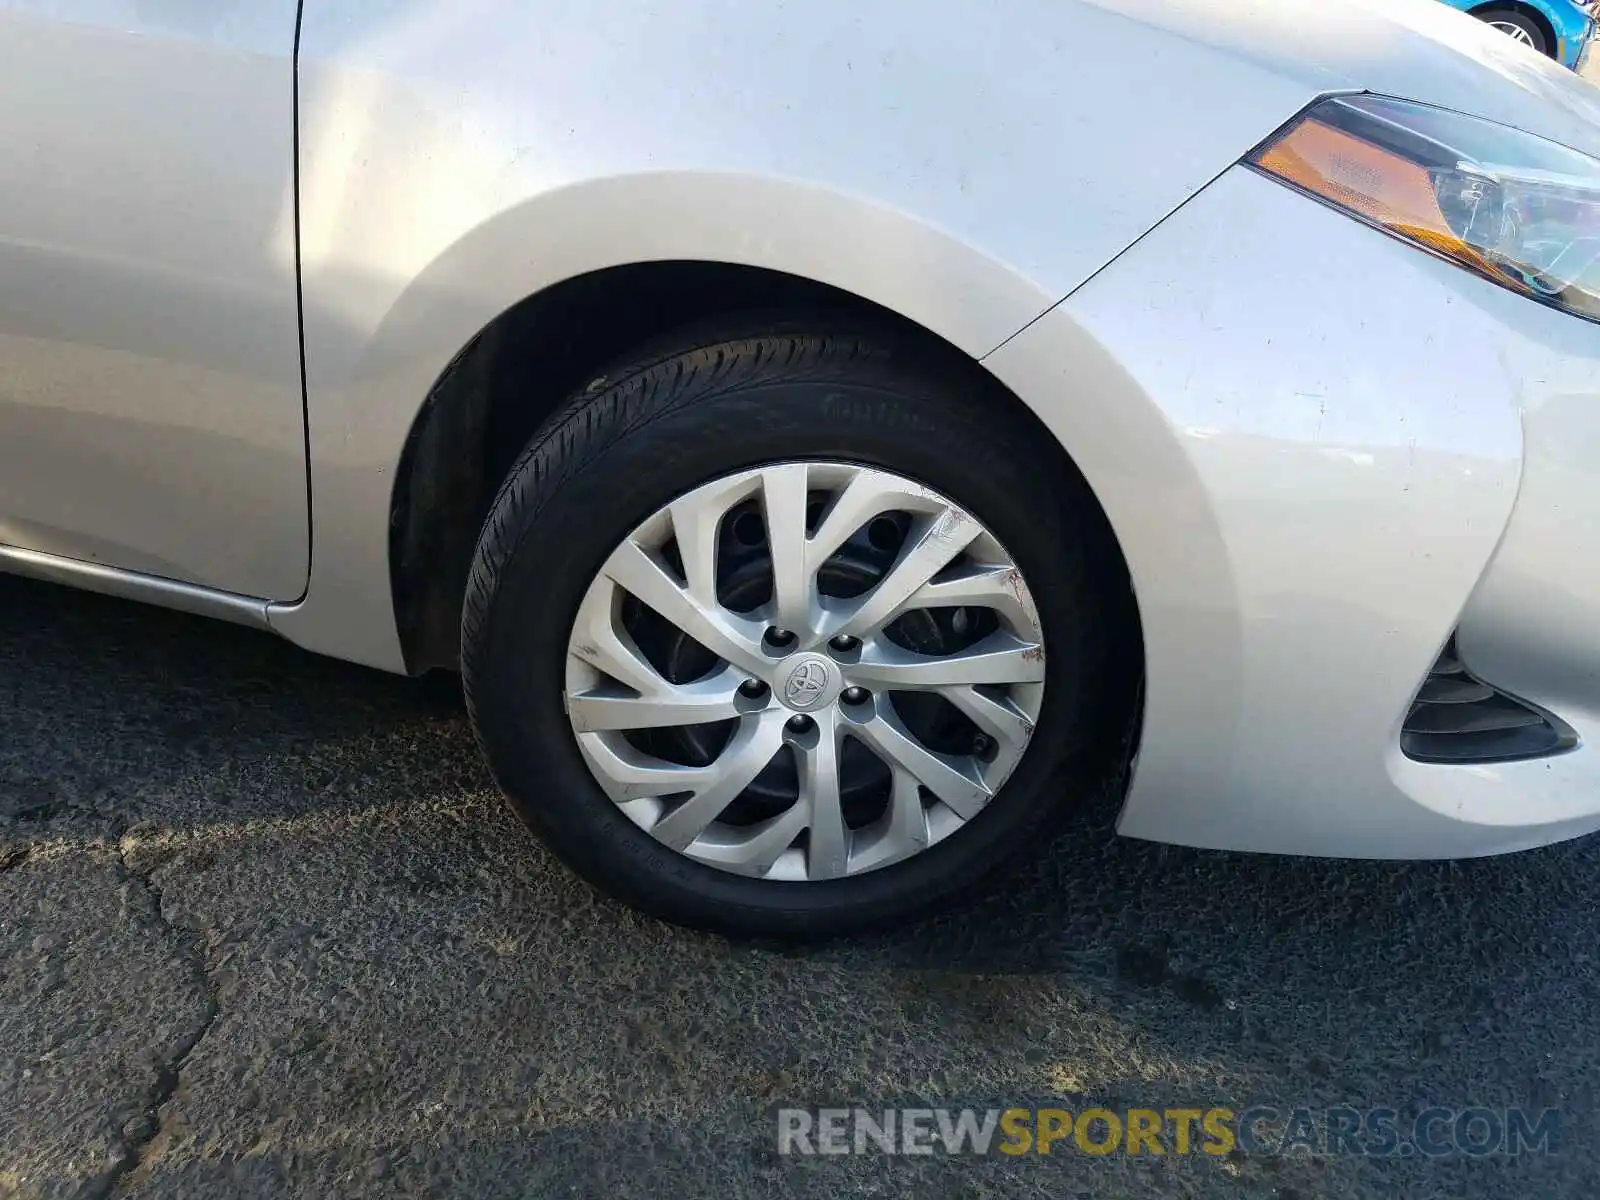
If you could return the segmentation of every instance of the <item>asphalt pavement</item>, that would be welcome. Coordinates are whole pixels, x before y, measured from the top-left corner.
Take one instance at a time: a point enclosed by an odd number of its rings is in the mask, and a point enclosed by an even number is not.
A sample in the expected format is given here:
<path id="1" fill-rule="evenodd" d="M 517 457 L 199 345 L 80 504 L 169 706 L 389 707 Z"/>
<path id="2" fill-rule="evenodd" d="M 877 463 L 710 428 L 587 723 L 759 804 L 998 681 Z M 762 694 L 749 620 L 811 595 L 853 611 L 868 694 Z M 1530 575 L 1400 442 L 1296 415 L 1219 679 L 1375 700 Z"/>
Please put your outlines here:
<path id="1" fill-rule="evenodd" d="M 1114 838 L 1115 794 L 1086 798 L 1080 823 L 1035 865 L 967 912 L 895 934 L 801 951 L 729 943 L 638 918 L 580 885 L 527 836 L 493 791 L 450 690 L 323 660 L 251 631 L 0 576 L 0 1196 L 820 1196 L 1591 1196 L 1597 1194 L 1595 1103 L 1600 1051 L 1596 843 L 1583 841 L 1503 859 L 1451 864 L 1360 864 L 1194 852 Z M 788 1105 L 1246 1108 L 1258 1105 L 1557 1108 L 1561 1127 L 1553 1154 L 1088 1156 L 1065 1143 L 1048 1156 L 780 1156 L 774 1114 Z"/>

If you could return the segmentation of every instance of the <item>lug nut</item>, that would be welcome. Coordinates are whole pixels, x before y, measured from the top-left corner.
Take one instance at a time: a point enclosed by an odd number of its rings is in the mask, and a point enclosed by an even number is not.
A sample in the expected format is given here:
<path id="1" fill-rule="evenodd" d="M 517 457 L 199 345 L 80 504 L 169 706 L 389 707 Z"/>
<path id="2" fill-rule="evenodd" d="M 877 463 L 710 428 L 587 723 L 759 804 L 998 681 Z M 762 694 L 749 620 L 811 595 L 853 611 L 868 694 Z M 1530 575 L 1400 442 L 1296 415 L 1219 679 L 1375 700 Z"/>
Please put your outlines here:
<path id="1" fill-rule="evenodd" d="M 795 640 L 795 635 L 790 631 L 777 627 L 770 627 L 767 631 L 765 636 L 768 643 L 777 646 L 787 645 Z"/>
<path id="2" fill-rule="evenodd" d="M 767 686 L 758 679 L 749 679 L 742 683 L 739 688 L 740 693 L 748 698 L 758 698 L 766 692 Z"/>
<path id="3" fill-rule="evenodd" d="M 841 697 L 846 704 L 855 705 L 863 703 L 868 699 L 868 694 L 865 688 L 857 686 L 845 688 Z"/>
<path id="4" fill-rule="evenodd" d="M 985 734 L 978 734 L 973 738 L 972 747 L 972 752 L 975 757 L 983 758 L 992 753 L 995 748 L 995 742 Z"/>
<path id="5" fill-rule="evenodd" d="M 787 726 L 792 732 L 802 733 L 810 729 L 813 723 L 811 718 L 804 714 L 796 714 L 788 719 Z"/>
<path id="6" fill-rule="evenodd" d="M 830 639 L 830 647 L 839 652 L 848 652 L 854 650 L 859 643 L 857 638 L 849 635 L 840 635 Z"/>

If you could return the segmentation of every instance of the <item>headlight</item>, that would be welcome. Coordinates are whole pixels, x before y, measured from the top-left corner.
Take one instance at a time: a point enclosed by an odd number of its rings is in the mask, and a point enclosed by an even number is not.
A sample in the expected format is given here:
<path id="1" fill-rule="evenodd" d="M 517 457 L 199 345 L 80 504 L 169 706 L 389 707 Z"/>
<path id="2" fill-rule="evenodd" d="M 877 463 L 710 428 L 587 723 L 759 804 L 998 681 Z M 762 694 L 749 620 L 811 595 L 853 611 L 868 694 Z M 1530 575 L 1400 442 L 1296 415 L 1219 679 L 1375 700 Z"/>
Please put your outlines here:
<path id="1" fill-rule="evenodd" d="M 1247 161 L 1261 171 L 1374 226 L 1540 302 L 1600 322 L 1600 161 L 1520 130 L 1422 104 L 1368 95 L 1351 95 L 1320 102 L 1253 153 Z"/>

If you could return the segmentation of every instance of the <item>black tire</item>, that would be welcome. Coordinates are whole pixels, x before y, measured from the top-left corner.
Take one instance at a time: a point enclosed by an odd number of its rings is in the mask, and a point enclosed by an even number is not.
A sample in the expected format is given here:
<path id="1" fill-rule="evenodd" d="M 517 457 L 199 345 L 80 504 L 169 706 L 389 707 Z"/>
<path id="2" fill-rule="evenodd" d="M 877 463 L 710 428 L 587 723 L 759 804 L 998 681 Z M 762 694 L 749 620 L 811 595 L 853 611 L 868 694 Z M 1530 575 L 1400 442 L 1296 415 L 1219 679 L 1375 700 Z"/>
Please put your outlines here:
<path id="1" fill-rule="evenodd" d="M 1514 26 L 1524 32 L 1531 40 L 1533 48 L 1547 57 L 1555 57 L 1555 48 L 1552 37 L 1540 21 L 1516 9 L 1500 7 L 1488 7 L 1473 11 L 1472 15 L 1487 23 Z"/>
<path id="2" fill-rule="evenodd" d="M 734 935 L 795 939 L 835 935 L 908 919 L 970 894 L 1022 851 L 1040 846 L 1063 813 L 1096 788 L 1105 768 L 1107 739 L 1119 740 L 1127 723 L 1107 697 L 1132 694 L 1110 680 L 1110 665 L 1131 593 L 1109 529 L 1085 485 L 1041 431 L 1010 413 L 967 362 L 932 363 L 924 346 L 809 331 L 700 339 L 609 373 L 545 426 L 510 472 L 482 532 L 465 599 L 462 664 L 467 706 L 495 776 L 524 822 L 587 881 L 628 903 L 673 922 Z M 832 882 L 793 883 L 747 879 L 707 867 L 669 850 L 627 819 L 593 781 L 564 713 L 562 689 L 567 642 L 580 598 L 607 556 L 636 525 L 676 496 L 726 472 L 799 457 L 844 459 L 888 468 L 932 486 L 965 506 L 1006 544 L 1039 602 L 1050 652 L 1038 734 L 1012 776 L 985 810 L 954 835 L 899 864 Z"/>

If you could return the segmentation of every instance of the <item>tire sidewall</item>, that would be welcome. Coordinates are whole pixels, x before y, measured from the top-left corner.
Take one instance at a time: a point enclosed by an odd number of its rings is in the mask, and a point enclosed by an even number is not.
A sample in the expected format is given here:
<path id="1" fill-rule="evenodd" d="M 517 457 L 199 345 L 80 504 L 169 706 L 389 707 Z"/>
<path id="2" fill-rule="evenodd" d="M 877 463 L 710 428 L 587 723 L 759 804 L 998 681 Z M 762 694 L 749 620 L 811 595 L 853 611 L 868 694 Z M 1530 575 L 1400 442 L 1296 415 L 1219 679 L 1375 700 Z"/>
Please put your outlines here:
<path id="1" fill-rule="evenodd" d="M 624 382 L 567 416 L 576 435 L 546 437 L 518 466 L 492 514 L 479 554 L 499 558 L 483 622 L 463 652 L 470 708 L 494 770 L 515 809 L 559 854 L 597 885 L 672 919 L 731 932 L 801 935 L 879 924 L 970 888 L 1034 835 L 1054 806 L 1048 792 L 1071 766 L 1085 730 L 1085 699 L 1096 688 L 1093 628 L 1099 607 L 1050 474 L 1050 459 L 1004 421 L 987 420 L 934 388 L 911 386 L 891 373 L 859 370 L 838 378 L 794 377 L 688 389 L 663 408 L 651 372 Z M 579 750 L 562 701 L 567 647 L 578 605 L 609 553 L 643 521 L 679 496 L 717 477 L 769 463 L 832 460 L 884 468 L 932 487 L 972 513 L 1011 553 L 1039 604 L 1048 657 L 1038 735 L 997 797 L 965 827 L 906 861 L 842 880 L 811 883 L 754 880 L 707 867 L 667 848 L 630 821 L 599 787 Z M 672 363 L 653 368 L 671 379 Z"/>

